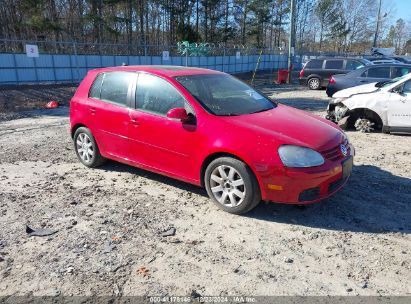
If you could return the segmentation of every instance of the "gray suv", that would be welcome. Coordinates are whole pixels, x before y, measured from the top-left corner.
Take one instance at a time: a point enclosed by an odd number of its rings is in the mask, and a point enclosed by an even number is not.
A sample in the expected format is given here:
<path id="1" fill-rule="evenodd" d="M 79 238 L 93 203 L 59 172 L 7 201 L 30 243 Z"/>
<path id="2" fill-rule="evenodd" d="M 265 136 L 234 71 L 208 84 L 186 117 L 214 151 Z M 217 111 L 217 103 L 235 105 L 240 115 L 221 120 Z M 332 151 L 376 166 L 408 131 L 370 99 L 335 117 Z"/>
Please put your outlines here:
<path id="1" fill-rule="evenodd" d="M 345 74 L 349 72 L 363 67 L 367 65 L 371 65 L 372 63 L 366 59 L 352 58 L 320 58 L 318 59 L 312 59 L 305 64 L 303 68 L 300 72 L 299 80 L 301 85 L 307 85 L 310 89 L 315 90 L 322 88 L 327 86 L 328 82 L 332 75 L 339 74 Z"/>

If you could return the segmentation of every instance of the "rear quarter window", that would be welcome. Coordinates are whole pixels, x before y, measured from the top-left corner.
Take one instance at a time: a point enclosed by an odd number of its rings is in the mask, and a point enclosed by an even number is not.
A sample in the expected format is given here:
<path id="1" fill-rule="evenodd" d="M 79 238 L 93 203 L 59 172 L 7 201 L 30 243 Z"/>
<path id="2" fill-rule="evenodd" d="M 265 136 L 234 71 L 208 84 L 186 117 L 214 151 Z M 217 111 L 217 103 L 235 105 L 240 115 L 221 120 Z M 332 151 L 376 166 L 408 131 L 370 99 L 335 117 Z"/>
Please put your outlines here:
<path id="1" fill-rule="evenodd" d="M 326 60 L 325 69 L 342 69 L 343 67 L 343 60 Z"/>
<path id="2" fill-rule="evenodd" d="M 95 79 L 90 89 L 89 93 L 89 97 L 97 99 L 100 99 L 101 88 L 102 80 L 105 74 L 101 73 Z"/>
<path id="3" fill-rule="evenodd" d="M 315 59 L 310 61 L 306 64 L 305 68 L 312 69 L 322 69 L 323 61 L 324 60 L 319 60 Z"/>

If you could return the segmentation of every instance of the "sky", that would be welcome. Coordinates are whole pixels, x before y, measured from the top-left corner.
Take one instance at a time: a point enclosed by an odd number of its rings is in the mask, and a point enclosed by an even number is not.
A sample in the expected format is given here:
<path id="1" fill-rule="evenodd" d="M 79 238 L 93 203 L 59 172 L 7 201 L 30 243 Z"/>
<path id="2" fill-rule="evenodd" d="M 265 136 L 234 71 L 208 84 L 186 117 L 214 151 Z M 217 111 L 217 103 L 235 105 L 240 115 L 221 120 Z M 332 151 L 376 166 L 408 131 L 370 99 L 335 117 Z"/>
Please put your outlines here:
<path id="1" fill-rule="evenodd" d="M 411 0 L 383 0 L 384 6 L 387 5 L 392 5 L 394 9 L 393 19 L 396 20 L 400 18 L 401 18 L 407 21 L 411 19 Z"/>

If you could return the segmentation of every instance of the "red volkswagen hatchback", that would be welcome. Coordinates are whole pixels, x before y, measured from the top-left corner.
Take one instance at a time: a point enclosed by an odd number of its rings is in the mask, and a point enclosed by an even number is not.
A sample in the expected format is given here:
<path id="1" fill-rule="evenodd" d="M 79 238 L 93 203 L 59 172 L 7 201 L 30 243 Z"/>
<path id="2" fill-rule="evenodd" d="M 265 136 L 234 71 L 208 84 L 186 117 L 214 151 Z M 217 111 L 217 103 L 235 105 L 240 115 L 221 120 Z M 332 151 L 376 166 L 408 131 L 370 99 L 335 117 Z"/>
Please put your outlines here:
<path id="1" fill-rule="evenodd" d="M 70 111 L 71 131 L 77 156 L 85 166 L 94 167 L 102 164 L 107 158 L 139 167 L 204 187 L 214 202 L 225 211 L 238 214 L 251 210 L 262 200 L 285 203 L 298 204 L 312 203 L 330 196 L 343 186 L 351 173 L 354 152 L 345 135 L 335 124 L 319 117 L 297 109 L 275 103 L 239 80 L 222 72 L 204 69 L 170 66 L 130 66 L 98 69 L 88 72 L 71 101 Z"/>

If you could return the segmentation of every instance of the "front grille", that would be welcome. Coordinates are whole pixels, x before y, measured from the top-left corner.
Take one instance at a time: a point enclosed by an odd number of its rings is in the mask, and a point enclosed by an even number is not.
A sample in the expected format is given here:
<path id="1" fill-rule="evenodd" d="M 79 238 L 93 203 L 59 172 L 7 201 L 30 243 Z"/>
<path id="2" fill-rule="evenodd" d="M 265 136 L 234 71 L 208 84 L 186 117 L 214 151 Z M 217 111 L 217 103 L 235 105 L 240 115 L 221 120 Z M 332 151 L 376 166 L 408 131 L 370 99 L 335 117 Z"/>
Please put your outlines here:
<path id="1" fill-rule="evenodd" d="M 314 188 L 307 189 L 301 192 L 299 196 L 299 200 L 300 202 L 307 201 L 311 201 L 316 199 L 320 197 L 320 188 L 318 187 Z"/>
<path id="2" fill-rule="evenodd" d="M 350 148 L 348 144 L 348 140 L 345 140 L 341 142 L 341 143 L 334 147 L 333 148 L 321 151 L 320 151 L 324 158 L 328 159 L 332 161 L 336 161 L 344 158 L 345 157 L 342 153 L 340 148 L 341 144 L 345 145 L 347 148 L 347 155 L 351 154 L 350 153 Z"/>

